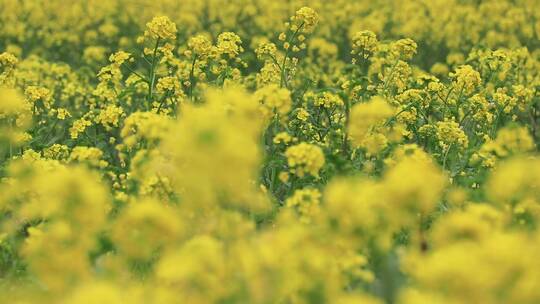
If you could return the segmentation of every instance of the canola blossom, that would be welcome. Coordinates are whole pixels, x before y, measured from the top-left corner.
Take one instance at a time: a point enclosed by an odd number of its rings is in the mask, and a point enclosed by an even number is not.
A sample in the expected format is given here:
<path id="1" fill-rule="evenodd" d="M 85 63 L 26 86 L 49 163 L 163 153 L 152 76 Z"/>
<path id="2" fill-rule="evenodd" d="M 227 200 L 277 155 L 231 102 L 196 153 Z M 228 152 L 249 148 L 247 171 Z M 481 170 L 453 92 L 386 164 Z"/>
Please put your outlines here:
<path id="1" fill-rule="evenodd" d="M 432 1 L 365 0 L 303 1 L 236 0 L 73 0 L 0 0 L 0 303 L 192 303 L 375 304 L 540 303 L 540 86 L 540 0 Z"/>

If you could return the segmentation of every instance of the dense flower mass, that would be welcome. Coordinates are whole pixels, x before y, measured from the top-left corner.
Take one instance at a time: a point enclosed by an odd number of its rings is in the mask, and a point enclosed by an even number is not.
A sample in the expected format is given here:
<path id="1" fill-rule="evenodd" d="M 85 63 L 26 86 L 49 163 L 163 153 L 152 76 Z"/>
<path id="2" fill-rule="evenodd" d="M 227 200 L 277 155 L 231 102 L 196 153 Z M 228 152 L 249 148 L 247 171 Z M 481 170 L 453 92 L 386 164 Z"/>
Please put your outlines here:
<path id="1" fill-rule="evenodd" d="M 296 303 L 407 303 L 540 303 L 540 151 L 540 0 L 430 1 L 311 0 L 302 1 L 234 0 L 72 0 L 0 0 L 0 303 L 195 303 Z"/>

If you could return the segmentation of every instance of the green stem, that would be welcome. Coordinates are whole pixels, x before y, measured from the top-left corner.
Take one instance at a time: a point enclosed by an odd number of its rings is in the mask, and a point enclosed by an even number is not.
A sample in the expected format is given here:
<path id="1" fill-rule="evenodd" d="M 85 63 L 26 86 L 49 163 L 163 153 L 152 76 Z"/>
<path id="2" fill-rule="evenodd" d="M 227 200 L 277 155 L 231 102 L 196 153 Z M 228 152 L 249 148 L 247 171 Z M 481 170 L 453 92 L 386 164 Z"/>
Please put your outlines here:
<path id="1" fill-rule="evenodd" d="M 304 25 L 304 23 L 302 23 L 289 39 L 287 42 L 288 47 L 289 46 L 286 50 L 282 63 L 281 74 L 281 78 L 280 85 L 281 87 L 285 86 L 287 89 L 288 87 L 286 71 L 286 66 L 285 68 L 286 61 L 290 52 L 292 42 Z"/>
<path id="2" fill-rule="evenodd" d="M 159 105 L 157 110 L 156 113 L 157 114 L 159 114 L 163 105 L 165 101 L 169 96 L 169 92 L 167 92 L 162 98 Z"/>
<path id="3" fill-rule="evenodd" d="M 345 103 L 345 121 L 344 125 L 343 136 L 342 151 L 344 156 L 347 156 L 348 152 L 348 132 L 350 120 L 350 101 L 347 97 L 344 103 Z"/>
<path id="4" fill-rule="evenodd" d="M 143 76 L 130 67 L 129 65 L 125 64 L 124 66 L 132 73 L 139 77 L 141 80 L 147 83 L 150 83 L 150 81 L 149 81 Z"/>
<path id="5" fill-rule="evenodd" d="M 443 164 L 442 165 L 444 171 L 446 168 L 446 164 L 450 149 L 451 149 L 452 145 L 451 143 L 448 147 L 448 148 L 445 153 L 443 160 Z"/>
<path id="6" fill-rule="evenodd" d="M 191 68 L 189 77 L 190 85 L 189 93 L 190 99 L 193 103 L 193 90 L 195 85 L 194 74 L 194 70 L 197 59 L 197 55 L 194 55 Z"/>
<path id="7" fill-rule="evenodd" d="M 148 98 L 147 96 L 148 101 L 151 101 L 153 96 L 153 89 L 155 82 L 156 75 L 155 71 L 157 60 L 157 51 L 159 46 L 160 40 L 160 38 L 157 38 L 155 46 L 153 51 L 152 66 L 151 64 L 150 76 L 149 78 L 150 80 L 148 92 Z"/>

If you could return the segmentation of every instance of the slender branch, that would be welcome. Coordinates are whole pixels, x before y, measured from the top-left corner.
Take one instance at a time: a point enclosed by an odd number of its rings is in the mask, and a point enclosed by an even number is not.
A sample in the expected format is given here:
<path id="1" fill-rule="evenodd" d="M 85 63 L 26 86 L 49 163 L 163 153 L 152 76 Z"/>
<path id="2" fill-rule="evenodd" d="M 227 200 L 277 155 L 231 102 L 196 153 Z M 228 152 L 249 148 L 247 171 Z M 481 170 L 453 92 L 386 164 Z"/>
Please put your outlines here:
<path id="1" fill-rule="evenodd" d="M 148 96 L 147 98 L 150 102 L 153 96 L 153 89 L 155 81 L 156 76 L 155 72 L 157 57 L 157 51 L 159 46 L 160 40 L 158 36 L 153 52 L 152 64 L 151 66 L 149 78 L 150 80 L 148 91 Z"/>
<path id="2" fill-rule="evenodd" d="M 197 55 L 195 54 L 193 59 L 189 77 L 190 84 L 189 93 L 190 99 L 193 103 L 193 89 L 195 85 L 194 74 L 195 65 L 197 60 Z"/>
<path id="3" fill-rule="evenodd" d="M 290 52 L 292 42 L 296 36 L 303 27 L 305 23 L 302 23 L 289 39 L 287 42 L 288 46 L 285 53 L 282 63 L 282 69 L 280 85 L 282 86 L 285 85 L 288 89 L 287 77 L 286 73 L 287 71 L 285 66 L 286 62 L 287 59 Z"/>
<path id="4" fill-rule="evenodd" d="M 143 76 L 130 67 L 128 64 L 123 65 L 132 73 L 139 77 L 141 80 L 147 83 L 150 83 L 150 81 L 148 80 Z"/>

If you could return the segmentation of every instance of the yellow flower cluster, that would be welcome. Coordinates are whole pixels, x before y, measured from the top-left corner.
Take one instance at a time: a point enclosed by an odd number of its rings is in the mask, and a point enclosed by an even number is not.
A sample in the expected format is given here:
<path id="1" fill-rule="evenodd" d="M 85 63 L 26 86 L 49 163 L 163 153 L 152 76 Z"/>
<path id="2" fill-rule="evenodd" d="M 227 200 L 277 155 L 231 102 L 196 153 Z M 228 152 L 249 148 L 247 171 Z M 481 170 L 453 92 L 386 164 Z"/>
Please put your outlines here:
<path id="1" fill-rule="evenodd" d="M 439 144 L 443 150 L 449 149 L 453 145 L 459 149 L 467 148 L 468 144 L 468 137 L 460 127 L 458 123 L 454 121 L 441 121 L 437 122 L 436 129 L 436 135 L 439 141 Z"/>
<path id="2" fill-rule="evenodd" d="M 14 71 L 15 68 L 18 63 L 18 61 L 17 57 L 12 54 L 8 52 L 2 52 L 4 53 L 0 53 L 0 85 L 4 85 L 8 84 L 13 81 L 10 77 Z"/>
<path id="3" fill-rule="evenodd" d="M 409 60 L 416 54 L 417 50 L 417 46 L 416 42 L 409 38 L 405 38 L 407 39 L 402 39 L 398 40 L 391 45 L 391 53 L 396 57 L 401 59 L 402 60 Z"/>
<path id="4" fill-rule="evenodd" d="M 69 131 L 72 139 L 76 139 L 78 138 L 80 134 L 85 132 L 86 128 L 92 125 L 92 122 L 86 119 L 82 118 L 80 119 L 75 121 Z"/>
<path id="5" fill-rule="evenodd" d="M 469 95 L 473 93 L 481 83 L 481 78 L 479 72 L 475 71 L 470 65 L 464 65 L 457 68 L 455 72 L 449 75 L 454 78 L 455 83 L 456 87 L 460 89 L 460 95 L 463 94 Z"/>
<path id="6" fill-rule="evenodd" d="M 128 116 L 124 121 L 120 134 L 123 139 L 123 143 L 128 149 L 136 145 L 142 141 L 154 142 L 158 141 L 167 134 L 170 124 L 169 120 L 157 114 L 150 112 L 135 112 Z"/>
<path id="7" fill-rule="evenodd" d="M 147 29 L 144 34 L 145 37 L 148 37 L 153 39 L 172 40 L 176 39 L 177 29 L 176 24 L 172 22 L 169 18 L 165 16 L 157 17 L 152 19 L 152 21 L 146 24 Z"/>
<path id="8" fill-rule="evenodd" d="M 328 1 L 212 0 L 72 0 L 0 0 L 0 303 L 256 303 L 399 303 L 540 303 L 540 262 L 540 43 L 540 0 L 449 1 L 445 0 Z"/>
<path id="9" fill-rule="evenodd" d="M 106 109 L 101 110 L 99 114 L 96 119 L 96 122 L 102 124 L 105 128 L 109 130 L 113 128 L 114 127 L 118 127 L 120 118 L 124 115 L 124 111 L 121 107 L 114 105 L 110 105 L 105 108 Z"/>
<path id="10" fill-rule="evenodd" d="M 232 32 L 224 32 L 219 35 L 217 39 L 217 48 L 219 53 L 228 55 L 230 58 L 234 58 L 244 51 L 241 45 L 242 42 L 239 36 Z"/>
<path id="11" fill-rule="evenodd" d="M 302 142 L 302 143 L 289 147 L 285 152 L 285 156 L 287 157 L 287 161 L 288 165 L 293 173 L 300 177 L 304 177 L 306 173 L 311 175 L 315 177 L 319 177 L 319 172 L 325 162 L 324 154 L 321 148 L 315 145 Z"/>
<path id="12" fill-rule="evenodd" d="M 361 31 L 355 33 L 352 38 L 352 47 L 351 54 L 356 55 L 363 59 L 367 59 L 370 55 L 376 51 L 378 46 L 378 41 L 375 33 L 371 31 Z"/>
<path id="13" fill-rule="evenodd" d="M 259 59 L 263 59 L 266 55 L 272 57 L 276 55 L 277 49 L 276 45 L 272 43 L 264 43 L 260 45 L 259 46 L 255 51 Z"/>
<path id="14" fill-rule="evenodd" d="M 306 223 L 310 223 L 313 217 L 318 216 L 320 209 L 320 203 L 321 193 L 316 189 L 301 189 L 295 191 L 293 195 L 285 201 L 287 207 L 296 209 L 300 217 L 300 221 Z"/>
<path id="15" fill-rule="evenodd" d="M 527 153 L 534 150 L 535 146 L 533 139 L 526 128 L 522 127 L 508 127 L 499 130 L 495 139 L 488 139 L 476 153 L 471 158 L 471 162 L 481 162 L 482 165 L 486 167 L 492 167 L 495 165 L 497 158 L 504 158 Z"/>
<path id="16" fill-rule="evenodd" d="M 303 7 L 296 11 L 295 15 L 290 18 L 291 24 L 290 26 L 292 31 L 296 31 L 298 30 L 304 33 L 309 33 L 313 31 L 318 22 L 319 18 L 318 14 L 310 7 Z"/>
<path id="17" fill-rule="evenodd" d="M 279 115 L 281 117 L 286 117 L 290 110 L 292 105 L 292 102 L 289 90 L 280 87 L 274 84 L 270 84 L 261 88 L 255 92 L 255 96 L 258 100 L 261 105 L 261 111 L 264 117 L 271 118 L 275 115 Z"/>
<path id="18" fill-rule="evenodd" d="M 212 51 L 212 44 L 210 40 L 204 35 L 196 35 L 198 36 L 191 37 L 188 42 L 188 47 L 193 53 L 201 58 L 203 58 L 209 56 Z"/>
<path id="19" fill-rule="evenodd" d="M 313 100 L 314 105 L 326 108 L 330 108 L 342 106 L 344 104 L 341 98 L 335 94 L 328 92 L 323 92 L 322 94 L 318 94 L 318 96 L 314 96 L 314 102 Z M 312 97 L 307 94 L 306 93 L 305 97 Z"/>
<path id="20" fill-rule="evenodd" d="M 274 136 L 273 141 L 275 144 L 284 143 L 284 144 L 288 144 L 295 140 L 295 139 L 285 132 L 280 132 Z"/>
<path id="21" fill-rule="evenodd" d="M 394 108 L 383 98 L 375 95 L 368 103 L 358 103 L 351 108 L 349 127 L 349 134 L 353 143 L 357 146 L 380 146 L 379 148 L 371 149 L 374 152 L 386 146 L 386 136 L 380 132 L 385 123 L 395 112 Z M 381 141 L 383 143 L 376 144 Z"/>
<path id="22" fill-rule="evenodd" d="M 43 157 L 49 159 L 66 159 L 69 155 L 69 149 L 66 145 L 54 144 L 53 145 L 43 150 Z"/>
<path id="23" fill-rule="evenodd" d="M 102 160 L 103 152 L 99 149 L 94 147 L 90 147 L 76 146 L 71 152 L 69 156 L 69 160 L 72 161 L 87 163 L 91 165 L 96 166 L 101 168 L 105 168 L 108 164 L 106 161 Z"/>

